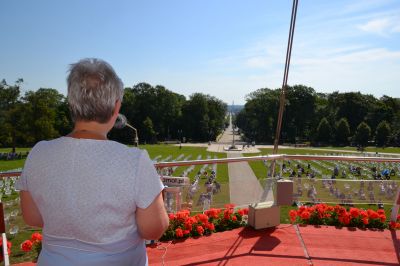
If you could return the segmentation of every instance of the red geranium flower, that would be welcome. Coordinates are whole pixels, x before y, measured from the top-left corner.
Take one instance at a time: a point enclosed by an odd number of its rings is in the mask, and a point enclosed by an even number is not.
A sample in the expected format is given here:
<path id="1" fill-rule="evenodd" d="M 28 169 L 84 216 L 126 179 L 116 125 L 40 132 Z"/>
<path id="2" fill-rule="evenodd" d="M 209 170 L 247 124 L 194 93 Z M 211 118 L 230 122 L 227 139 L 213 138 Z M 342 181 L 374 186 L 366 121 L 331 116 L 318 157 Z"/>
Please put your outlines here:
<path id="1" fill-rule="evenodd" d="M 215 225 L 213 223 L 209 223 L 208 222 L 207 227 L 210 231 L 214 231 L 215 229 Z"/>
<path id="2" fill-rule="evenodd" d="M 343 214 L 338 217 L 339 222 L 345 225 L 348 225 L 350 223 L 351 217 L 349 213 L 345 211 Z"/>
<path id="3" fill-rule="evenodd" d="M 308 220 L 309 219 L 311 215 L 310 212 L 306 211 L 303 211 L 300 216 L 303 220 Z"/>
<path id="4" fill-rule="evenodd" d="M 175 231 L 175 233 L 176 237 L 181 238 L 182 238 L 184 234 L 183 235 L 183 230 L 181 228 L 177 228 Z"/>
<path id="5" fill-rule="evenodd" d="M 190 234 L 190 230 L 184 230 L 183 233 L 185 235 L 189 235 Z"/>
<path id="6" fill-rule="evenodd" d="M 235 204 L 226 204 L 225 207 L 227 209 L 233 209 L 235 206 Z"/>
<path id="7" fill-rule="evenodd" d="M 354 218 L 358 218 L 360 215 L 360 210 L 356 208 L 350 208 L 350 215 Z"/>
<path id="8" fill-rule="evenodd" d="M 398 222 L 391 221 L 389 224 L 389 228 L 392 229 L 400 229 L 400 223 L 396 223 Z"/>
<path id="9" fill-rule="evenodd" d="M 377 212 L 379 215 L 385 214 L 385 211 L 382 209 L 378 209 Z"/>
<path id="10" fill-rule="evenodd" d="M 346 209 L 344 207 L 337 205 L 334 207 L 334 209 L 336 213 L 337 211 L 338 215 L 344 215 L 342 214 L 346 213 Z"/>
<path id="11" fill-rule="evenodd" d="M 169 216 L 169 220 L 173 220 L 177 217 L 172 213 L 169 213 L 168 216 Z"/>
<path id="12" fill-rule="evenodd" d="M 197 229 L 197 233 L 200 235 L 203 235 L 204 231 L 204 228 L 201 226 L 197 226 L 196 231 Z"/>
<path id="13" fill-rule="evenodd" d="M 330 206 L 328 206 L 327 209 L 327 211 L 331 212 L 334 211 L 334 207 Z"/>
<path id="14" fill-rule="evenodd" d="M 303 214 L 301 213 L 306 210 L 306 207 L 304 206 L 299 206 L 301 207 L 297 210 L 297 214 L 299 215 Z"/>
<path id="15" fill-rule="evenodd" d="M 176 217 L 177 219 L 181 219 L 183 220 L 188 217 L 189 217 L 190 213 L 188 210 L 183 210 L 179 212 L 177 212 Z"/>
<path id="16" fill-rule="evenodd" d="M 289 214 L 291 222 L 293 223 L 296 219 L 297 215 L 297 212 L 294 210 L 290 210 Z"/>
<path id="17" fill-rule="evenodd" d="M 188 217 L 184 223 L 184 225 L 187 230 L 191 230 L 192 229 L 192 225 L 196 223 L 197 223 L 197 219 L 194 217 L 189 217 L 189 219 Z"/>
<path id="18" fill-rule="evenodd" d="M 33 233 L 31 236 L 31 241 L 34 242 L 41 242 L 42 240 L 42 235 L 40 233 L 36 232 L 37 233 Z"/>
<path id="19" fill-rule="evenodd" d="M 32 250 L 32 248 L 33 244 L 31 240 L 26 240 L 21 244 L 21 248 L 24 252 L 28 252 Z"/>
<path id="20" fill-rule="evenodd" d="M 364 219 L 369 217 L 368 212 L 364 210 L 363 209 L 360 213 L 361 217 Z"/>
<path id="21" fill-rule="evenodd" d="M 237 221 L 237 217 L 235 216 L 233 216 L 232 219 L 232 221 Z"/>
<path id="22" fill-rule="evenodd" d="M 369 221 L 368 218 L 362 218 L 362 221 L 364 225 L 368 225 Z"/>
<path id="23" fill-rule="evenodd" d="M 324 217 L 324 214 L 327 209 L 327 205 L 325 204 L 317 204 L 315 207 L 315 208 L 318 212 L 320 218 Z"/>
<path id="24" fill-rule="evenodd" d="M 202 223 L 206 223 L 208 222 L 208 218 L 210 218 L 206 215 L 204 214 L 198 214 L 197 216 L 198 220 L 202 222 Z"/>
<path id="25" fill-rule="evenodd" d="M 386 215 L 385 214 L 381 214 L 380 216 L 379 214 L 379 220 L 380 218 L 381 222 L 385 222 L 386 220 Z"/>
<path id="26" fill-rule="evenodd" d="M 224 212 L 224 219 L 228 220 L 229 219 L 230 219 L 232 212 L 233 214 L 233 209 L 225 209 Z"/>
<path id="27" fill-rule="evenodd" d="M 379 218 L 379 214 L 376 212 L 370 209 L 368 209 L 368 212 L 367 210 L 370 219 L 377 219 Z"/>
<path id="28" fill-rule="evenodd" d="M 222 211 L 219 209 L 211 208 L 213 209 L 210 209 L 206 211 L 205 212 L 206 215 L 211 218 L 218 218 L 218 214 Z"/>

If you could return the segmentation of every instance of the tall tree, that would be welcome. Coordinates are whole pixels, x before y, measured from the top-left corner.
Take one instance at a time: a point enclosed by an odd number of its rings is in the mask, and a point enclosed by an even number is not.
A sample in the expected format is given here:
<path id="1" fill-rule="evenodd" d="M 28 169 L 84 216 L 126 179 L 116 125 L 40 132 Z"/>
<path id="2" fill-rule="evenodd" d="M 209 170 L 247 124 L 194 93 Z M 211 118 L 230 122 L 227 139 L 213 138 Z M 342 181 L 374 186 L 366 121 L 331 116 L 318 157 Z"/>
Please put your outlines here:
<path id="1" fill-rule="evenodd" d="M 382 121 L 377 127 L 375 137 L 376 145 L 381 147 L 386 146 L 387 143 L 391 132 L 390 126 L 388 122 L 386 121 Z"/>
<path id="2" fill-rule="evenodd" d="M 327 119 L 326 118 L 322 118 L 318 126 L 317 131 L 317 141 L 321 142 L 323 144 L 327 144 L 330 142 L 332 131 L 331 127 Z"/>
<path id="3" fill-rule="evenodd" d="M 361 122 L 358 126 L 355 133 L 354 137 L 354 141 L 361 147 L 366 147 L 370 138 L 371 132 L 371 128 L 365 122 Z"/>
<path id="4" fill-rule="evenodd" d="M 337 122 L 336 126 L 335 141 L 337 145 L 347 145 L 349 141 L 350 133 L 350 127 L 346 118 L 342 118 Z"/>
<path id="5" fill-rule="evenodd" d="M 17 144 L 18 130 L 17 126 L 19 113 L 22 107 L 20 105 L 20 87 L 24 79 L 18 79 L 14 85 L 8 85 L 4 78 L 0 83 L 0 143 L 4 146 L 11 146 L 14 153 Z"/>
<path id="6" fill-rule="evenodd" d="M 348 121 L 350 128 L 351 132 L 354 132 L 359 123 L 363 122 L 368 114 L 368 110 L 372 108 L 371 104 L 374 100 L 373 96 L 363 95 L 359 92 L 341 93 L 335 92 L 331 94 L 330 93 L 328 101 L 329 101 L 328 107 L 331 113 L 335 114 L 336 120 L 340 118 L 345 117 Z"/>
<path id="7" fill-rule="evenodd" d="M 284 131 L 288 131 L 289 135 L 292 140 L 297 137 L 302 140 L 306 140 L 309 139 L 310 132 L 312 131 L 313 120 L 315 116 L 316 106 L 316 98 L 317 96 L 313 88 L 302 85 L 297 85 L 293 86 L 289 86 L 287 89 L 287 99 L 285 109 L 286 113 L 284 117 Z"/>
<path id="8" fill-rule="evenodd" d="M 143 140 L 147 143 L 154 143 L 156 139 L 156 132 L 155 132 L 152 120 L 148 117 L 146 117 L 146 118 L 143 122 L 143 128 L 142 126 L 143 131 L 142 131 L 140 136 L 142 140 Z"/>
<path id="9" fill-rule="evenodd" d="M 64 117 L 59 108 L 63 103 L 65 101 L 65 97 L 56 90 L 49 88 L 41 88 L 35 92 L 31 91 L 28 91 L 23 98 L 27 106 L 27 110 L 30 110 L 29 117 L 30 117 L 29 132 L 34 138 L 34 142 L 46 139 L 51 139 L 60 136 L 60 132 L 57 131 L 56 126 L 59 122 L 60 128 L 68 121 L 68 118 Z"/>
<path id="10" fill-rule="evenodd" d="M 265 142 L 271 142 L 273 141 L 276 124 L 276 118 L 278 114 L 279 98 L 279 90 L 272 90 L 267 88 L 263 88 L 252 93 L 247 96 L 247 101 L 243 109 L 238 113 L 236 121 L 238 126 L 241 130 L 248 141 Z"/>

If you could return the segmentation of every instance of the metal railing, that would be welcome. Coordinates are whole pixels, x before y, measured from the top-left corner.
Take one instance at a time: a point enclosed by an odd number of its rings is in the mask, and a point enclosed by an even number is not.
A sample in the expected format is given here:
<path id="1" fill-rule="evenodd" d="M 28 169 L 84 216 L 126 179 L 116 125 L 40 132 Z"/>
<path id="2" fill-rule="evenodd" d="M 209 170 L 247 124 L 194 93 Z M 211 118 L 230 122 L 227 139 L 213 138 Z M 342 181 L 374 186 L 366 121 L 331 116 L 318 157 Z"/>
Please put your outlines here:
<path id="1" fill-rule="evenodd" d="M 388 157 L 372 157 L 350 156 L 337 156 L 315 155 L 292 155 L 278 154 L 276 155 L 272 155 L 244 157 L 226 158 L 213 159 L 195 160 L 182 161 L 168 162 L 160 162 L 154 163 L 155 167 L 162 168 L 166 167 L 183 166 L 193 165 L 214 164 L 231 163 L 240 162 L 263 161 L 286 160 L 301 160 L 340 161 L 351 161 L 358 162 L 362 161 L 369 162 L 391 162 L 400 163 L 400 158 Z"/>

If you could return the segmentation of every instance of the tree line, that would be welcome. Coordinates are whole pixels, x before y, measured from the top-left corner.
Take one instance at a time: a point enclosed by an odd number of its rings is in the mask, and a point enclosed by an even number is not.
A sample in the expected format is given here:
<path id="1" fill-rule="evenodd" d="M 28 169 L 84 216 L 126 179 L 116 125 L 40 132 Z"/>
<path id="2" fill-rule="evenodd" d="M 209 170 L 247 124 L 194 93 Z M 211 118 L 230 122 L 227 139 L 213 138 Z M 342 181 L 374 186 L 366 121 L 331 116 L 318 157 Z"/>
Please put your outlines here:
<path id="1" fill-rule="evenodd" d="M 154 143 L 167 140 L 206 141 L 213 140 L 221 133 L 225 126 L 225 117 L 227 110 L 227 104 L 212 96 L 199 93 L 191 94 L 187 100 L 185 96 L 173 92 L 160 85 L 155 86 L 145 83 L 140 83 L 126 88 L 120 112 L 126 116 L 129 123 L 137 129 L 140 143 Z M 41 88 L 36 91 L 27 91 L 22 95 L 21 91 L 22 79 L 17 80 L 14 84 L 9 84 L 3 79 L 0 83 L 0 147 L 14 147 L 31 146 L 41 140 L 53 139 L 67 134 L 72 130 L 73 124 L 70 117 L 66 97 L 53 88 Z M 108 138 L 128 144 L 133 144 L 133 133 L 129 128 L 119 129 L 112 129 Z"/>
<path id="2" fill-rule="evenodd" d="M 281 134 L 281 143 L 293 143 L 308 142 L 314 145 L 355 145 L 364 146 L 373 144 L 379 146 L 400 146 L 400 99 L 384 96 L 378 99 L 373 96 L 356 92 L 338 93 L 317 93 L 313 88 L 301 85 L 287 87 L 285 109 Z M 215 139 L 227 125 L 226 115 L 227 105 L 215 97 L 199 93 L 194 93 L 188 97 L 175 93 L 160 85 L 154 86 L 147 83 L 141 83 L 125 88 L 124 99 L 121 108 L 121 113 L 125 114 L 129 123 L 137 129 L 140 143 L 154 143 L 167 140 L 192 141 L 204 142 Z M 28 91 L 22 94 L 20 87 L 24 80 L 20 79 L 11 85 L 4 80 L 0 81 L 0 147 L 30 146 L 39 141 L 54 138 L 68 134 L 72 129 L 73 124 L 70 118 L 66 97 L 55 89 L 49 88 L 41 88 L 36 91 Z M 245 106 L 235 117 L 235 125 L 239 127 L 245 139 L 259 143 L 273 143 L 277 121 L 279 105 L 280 89 L 263 88 L 248 94 Z M 120 130 L 113 129 L 109 134 L 109 138 L 128 144 L 133 144 L 133 132 L 128 128 Z"/>
<path id="3" fill-rule="evenodd" d="M 354 145 L 364 147 L 371 144 L 383 147 L 388 145 L 400 146 L 400 99 L 384 96 L 378 99 L 372 95 L 363 94 L 359 92 L 334 93 L 317 93 L 313 88 L 302 85 L 287 86 L 285 106 L 280 139 L 280 143 L 302 143 L 307 142 L 313 145 L 333 145 L 337 146 Z M 259 143 L 273 143 L 277 121 L 279 105 L 280 89 L 262 88 L 248 95 L 244 107 L 235 118 L 235 124 L 241 131 L 245 138 L 249 141 L 255 141 Z"/>

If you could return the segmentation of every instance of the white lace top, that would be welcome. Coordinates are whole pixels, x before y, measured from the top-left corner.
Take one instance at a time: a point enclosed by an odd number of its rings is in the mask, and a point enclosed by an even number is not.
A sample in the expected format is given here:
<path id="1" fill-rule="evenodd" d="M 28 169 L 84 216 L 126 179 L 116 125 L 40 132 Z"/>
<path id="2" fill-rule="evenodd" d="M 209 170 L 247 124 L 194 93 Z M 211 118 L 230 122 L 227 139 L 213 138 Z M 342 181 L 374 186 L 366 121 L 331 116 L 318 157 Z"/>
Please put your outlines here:
<path id="1" fill-rule="evenodd" d="M 123 240 L 137 231 L 135 216 L 136 207 L 147 208 L 164 187 L 146 151 L 135 148 L 131 148 L 113 141 L 104 140 L 78 139 L 67 137 L 62 137 L 54 140 L 40 142 L 33 147 L 26 161 L 21 177 L 17 183 L 17 189 L 30 192 L 42 216 L 44 223 L 43 233 L 49 236 L 78 240 L 93 243 L 110 243 Z"/>

